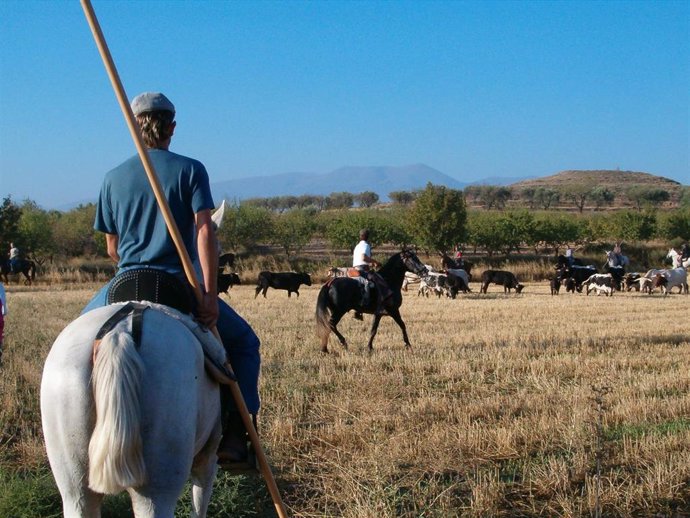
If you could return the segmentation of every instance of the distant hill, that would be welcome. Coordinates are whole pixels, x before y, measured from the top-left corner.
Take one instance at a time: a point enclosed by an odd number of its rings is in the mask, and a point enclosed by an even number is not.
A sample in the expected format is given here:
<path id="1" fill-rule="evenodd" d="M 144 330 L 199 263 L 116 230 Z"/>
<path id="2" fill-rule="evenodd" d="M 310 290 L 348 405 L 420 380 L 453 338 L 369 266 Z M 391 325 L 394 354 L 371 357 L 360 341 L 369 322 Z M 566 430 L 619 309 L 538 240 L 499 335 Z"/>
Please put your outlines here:
<path id="1" fill-rule="evenodd" d="M 400 167 L 384 166 L 358 167 L 352 166 L 339 168 L 329 173 L 323 174 L 297 172 L 266 176 L 242 178 L 214 183 L 211 186 L 214 197 L 219 199 L 240 200 L 249 198 L 307 194 L 318 195 L 327 195 L 334 192 L 343 192 L 358 193 L 366 191 L 376 192 L 382 201 L 387 201 L 389 192 L 400 191 L 410 191 L 424 188 L 428 182 L 460 190 L 468 185 L 424 164 L 416 164 Z"/>
<path id="2" fill-rule="evenodd" d="M 541 187 L 557 189 L 575 185 L 586 185 L 606 187 L 613 192 L 620 193 L 633 186 L 639 185 L 664 189 L 674 193 L 680 190 L 682 186 L 679 182 L 666 178 L 642 172 L 611 170 L 568 170 L 553 175 L 526 180 L 512 184 L 513 188 L 520 189 L 530 187 Z"/>

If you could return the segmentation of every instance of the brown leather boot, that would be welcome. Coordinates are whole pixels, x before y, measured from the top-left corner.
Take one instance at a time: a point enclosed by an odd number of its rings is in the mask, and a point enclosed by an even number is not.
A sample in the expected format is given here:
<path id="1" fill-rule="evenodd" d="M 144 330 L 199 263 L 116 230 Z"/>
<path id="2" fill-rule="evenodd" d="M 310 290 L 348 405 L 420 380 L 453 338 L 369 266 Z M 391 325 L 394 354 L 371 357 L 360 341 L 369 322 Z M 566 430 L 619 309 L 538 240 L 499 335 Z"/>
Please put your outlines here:
<path id="1" fill-rule="evenodd" d="M 239 412 L 234 411 L 229 413 L 223 427 L 223 435 L 217 451 L 219 462 L 224 463 L 238 463 L 247 461 L 248 453 L 248 436 Z"/>

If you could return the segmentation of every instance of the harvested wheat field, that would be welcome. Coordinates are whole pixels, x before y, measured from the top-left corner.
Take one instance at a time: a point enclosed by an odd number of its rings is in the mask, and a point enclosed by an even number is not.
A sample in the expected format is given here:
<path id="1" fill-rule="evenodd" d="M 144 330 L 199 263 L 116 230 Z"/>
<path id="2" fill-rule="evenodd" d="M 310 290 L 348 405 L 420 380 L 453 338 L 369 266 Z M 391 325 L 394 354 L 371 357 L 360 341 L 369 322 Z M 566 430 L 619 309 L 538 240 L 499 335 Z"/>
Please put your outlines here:
<path id="1" fill-rule="evenodd" d="M 315 332 L 314 312 L 318 286 L 303 287 L 299 299 L 270 289 L 267 298 L 254 298 L 253 286 L 233 287 L 229 301 L 257 329 L 263 347 L 261 437 L 291 516 L 365 518 L 398 517 L 522 516 L 567 517 L 690 516 L 690 297 L 617 293 L 612 297 L 563 294 L 551 297 L 547 283 L 532 284 L 520 295 L 506 295 L 493 286 L 487 295 L 467 294 L 455 300 L 419 297 L 412 291 L 405 295 L 402 311 L 414 349 L 405 351 L 400 331 L 391 319 L 383 319 L 371 355 L 365 349 L 371 317 L 360 323 L 347 314 L 339 327 L 352 346 L 345 352 L 332 335 L 329 355 L 322 355 Z M 41 437 L 38 392 L 43 361 L 54 338 L 77 314 L 94 291 L 13 291 L 10 286 L 5 357 L 0 381 L 1 471 L 5 501 L 38 500 L 14 483 L 18 477 L 40 477 L 46 511 L 25 516 L 59 516 L 59 498 L 49 476 Z M 275 516 L 261 480 L 244 478 L 238 483 L 221 473 L 213 500 L 229 507 L 214 507 L 211 516 Z"/>

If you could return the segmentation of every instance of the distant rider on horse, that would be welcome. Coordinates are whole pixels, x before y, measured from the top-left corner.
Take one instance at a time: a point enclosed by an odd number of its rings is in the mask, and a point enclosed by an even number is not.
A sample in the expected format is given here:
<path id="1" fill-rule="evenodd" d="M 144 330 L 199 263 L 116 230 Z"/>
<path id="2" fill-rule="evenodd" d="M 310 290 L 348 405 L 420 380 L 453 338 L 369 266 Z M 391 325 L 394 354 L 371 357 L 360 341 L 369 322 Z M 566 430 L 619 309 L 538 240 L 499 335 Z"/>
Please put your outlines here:
<path id="1" fill-rule="evenodd" d="M 16 247 L 14 243 L 10 243 L 9 259 L 10 269 L 11 273 L 20 273 L 21 268 L 19 263 L 20 261 L 20 251 L 18 247 Z"/>
<path id="2" fill-rule="evenodd" d="M 684 243 L 681 247 L 680 253 L 681 257 L 681 263 L 685 261 L 686 259 L 690 259 L 690 245 L 689 247 L 687 243 Z"/>

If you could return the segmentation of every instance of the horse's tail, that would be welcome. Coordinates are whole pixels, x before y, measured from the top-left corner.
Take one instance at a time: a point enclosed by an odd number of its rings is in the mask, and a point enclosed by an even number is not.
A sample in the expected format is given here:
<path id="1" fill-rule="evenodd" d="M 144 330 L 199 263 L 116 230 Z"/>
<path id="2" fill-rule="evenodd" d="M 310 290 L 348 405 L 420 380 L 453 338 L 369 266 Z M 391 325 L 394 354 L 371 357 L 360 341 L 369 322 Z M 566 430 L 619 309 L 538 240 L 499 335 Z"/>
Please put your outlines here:
<path id="1" fill-rule="evenodd" d="M 129 487 L 137 487 L 145 484 L 147 476 L 143 456 L 140 416 L 140 389 L 144 368 L 143 362 L 137 351 L 135 342 L 129 333 L 114 330 L 105 335 L 99 346 L 93 369 L 92 382 L 95 403 L 96 419 L 95 427 L 89 445 L 89 486 L 93 491 L 104 494 L 116 494 Z"/>
<path id="2" fill-rule="evenodd" d="M 331 330 L 329 321 L 330 317 L 330 311 L 328 307 L 328 295 L 331 283 L 329 282 L 324 285 L 320 290 L 317 298 L 316 313 L 317 336 L 319 336 L 322 340 L 329 335 Z"/>

